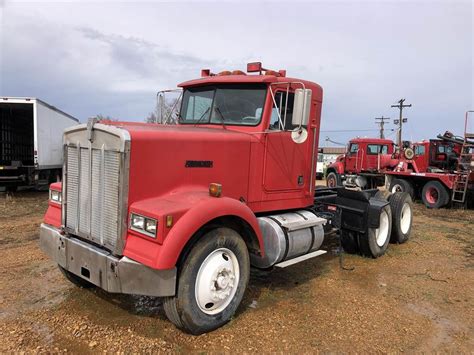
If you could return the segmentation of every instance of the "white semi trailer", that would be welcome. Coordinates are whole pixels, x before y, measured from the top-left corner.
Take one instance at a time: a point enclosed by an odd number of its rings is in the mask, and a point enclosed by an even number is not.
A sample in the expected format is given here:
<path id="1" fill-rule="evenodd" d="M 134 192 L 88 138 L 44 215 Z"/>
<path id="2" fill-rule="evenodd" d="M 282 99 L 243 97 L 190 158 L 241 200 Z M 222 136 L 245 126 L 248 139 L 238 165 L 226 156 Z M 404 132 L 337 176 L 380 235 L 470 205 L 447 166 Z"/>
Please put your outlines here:
<path id="1" fill-rule="evenodd" d="M 79 120 L 64 112 L 36 98 L 0 97 L 0 186 L 10 190 L 15 190 L 20 186 L 29 186 L 39 188 L 45 186 L 61 177 L 61 171 L 63 162 L 62 141 L 62 134 L 65 129 L 79 123 Z"/>

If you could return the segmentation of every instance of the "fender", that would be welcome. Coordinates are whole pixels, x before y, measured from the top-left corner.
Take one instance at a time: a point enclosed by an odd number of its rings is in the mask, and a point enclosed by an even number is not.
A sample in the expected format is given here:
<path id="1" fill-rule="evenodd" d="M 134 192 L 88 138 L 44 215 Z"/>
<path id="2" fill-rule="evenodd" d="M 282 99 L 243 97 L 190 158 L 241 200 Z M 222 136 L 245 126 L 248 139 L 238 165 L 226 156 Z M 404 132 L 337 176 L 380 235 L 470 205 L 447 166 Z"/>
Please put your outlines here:
<path id="1" fill-rule="evenodd" d="M 341 162 L 337 161 L 329 165 L 327 169 L 327 173 L 331 172 L 332 170 L 341 175 L 344 174 L 344 166 Z"/>
<path id="2" fill-rule="evenodd" d="M 44 223 L 51 225 L 59 229 L 61 226 L 61 208 L 62 210 L 61 204 L 56 203 L 51 201 L 49 201 L 49 196 L 48 198 L 48 208 L 44 217 Z M 57 182 L 51 184 L 49 189 L 61 192 L 62 190 L 62 184 L 61 182 Z"/>
<path id="3" fill-rule="evenodd" d="M 188 202 L 187 207 L 191 206 L 176 222 L 169 231 L 161 244 L 146 242 L 143 238 L 139 238 L 129 234 L 124 252 L 124 255 L 143 263 L 155 269 L 169 269 L 175 267 L 178 259 L 186 244 L 201 227 L 215 218 L 226 216 L 235 216 L 241 218 L 250 225 L 258 239 L 260 250 L 264 255 L 264 246 L 263 239 L 256 216 L 248 206 L 237 200 L 227 197 L 213 197 L 209 196 L 208 192 L 188 192 L 186 194 L 182 193 L 166 197 L 166 204 L 170 203 L 172 199 L 180 200 L 179 205 L 184 201 L 180 199 L 185 198 Z M 154 253 L 151 249 L 146 250 L 146 256 L 140 252 L 149 248 L 154 249 Z M 160 198 L 153 199 L 156 204 L 160 204 Z M 146 202 L 150 206 L 150 199 Z M 131 213 L 134 209 L 131 205 Z M 164 212 L 160 210 L 160 214 Z"/>

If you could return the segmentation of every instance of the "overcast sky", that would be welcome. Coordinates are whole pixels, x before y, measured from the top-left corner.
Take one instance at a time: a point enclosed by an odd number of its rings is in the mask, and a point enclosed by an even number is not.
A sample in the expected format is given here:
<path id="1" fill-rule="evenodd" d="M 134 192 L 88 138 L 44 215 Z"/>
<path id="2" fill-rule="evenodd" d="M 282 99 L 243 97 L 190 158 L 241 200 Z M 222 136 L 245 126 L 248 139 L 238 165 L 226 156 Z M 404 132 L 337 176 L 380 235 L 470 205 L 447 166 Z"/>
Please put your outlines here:
<path id="1" fill-rule="evenodd" d="M 334 141 L 343 142 L 354 136 L 373 136 L 377 134 L 374 118 L 382 115 L 395 118 L 399 113 L 389 106 L 403 97 L 414 106 L 406 110 L 407 122 L 404 139 L 430 138 L 447 130 L 462 134 L 465 110 L 474 109 L 473 31 L 473 6 L 471 1 L 340 1 L 258 3 L 206 2 L 185 3 L 90 1 L 49 2 L 35 1 L 27 2 L 0 0 L 0 96 L 35 96 L 83 120 L 100 113 L 124 120 L 142 120 L 154 109 L 156 91 L 175 87 L 177 83 L 199 76 L 201 68 L 209 68 L 216 72 L 227 69 L 245 69 L 246 62 L 259 60 L 271 69 L 286 69 L 289 76 L 307 79 L 319 83 L 324 89 L 321 144 L 327 135 Z"/>

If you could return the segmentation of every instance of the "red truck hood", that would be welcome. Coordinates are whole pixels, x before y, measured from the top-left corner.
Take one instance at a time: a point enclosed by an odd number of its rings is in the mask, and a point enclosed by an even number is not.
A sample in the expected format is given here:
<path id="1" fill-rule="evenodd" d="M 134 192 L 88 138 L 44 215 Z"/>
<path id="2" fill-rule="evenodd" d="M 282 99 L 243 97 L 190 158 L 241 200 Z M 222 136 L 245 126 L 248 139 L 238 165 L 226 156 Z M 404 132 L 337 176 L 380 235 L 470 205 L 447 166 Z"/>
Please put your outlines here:
<path id="1" fill-rule="evenodd" d="M 257 140 L 250 134 L 235 131 L 221 126 L 211 127 L 198 127 L 190 125 L 163 125 L 139 123 L 114 122 L 108 123 L 126 130 L 130 133 L 131 141 L 129 185 L 129 203 L 143 199 L 189 189 L 208 189 L 210 183 L 220 183 L 223 188 L 223 196 L 247 200 L 251 140 Z"/>

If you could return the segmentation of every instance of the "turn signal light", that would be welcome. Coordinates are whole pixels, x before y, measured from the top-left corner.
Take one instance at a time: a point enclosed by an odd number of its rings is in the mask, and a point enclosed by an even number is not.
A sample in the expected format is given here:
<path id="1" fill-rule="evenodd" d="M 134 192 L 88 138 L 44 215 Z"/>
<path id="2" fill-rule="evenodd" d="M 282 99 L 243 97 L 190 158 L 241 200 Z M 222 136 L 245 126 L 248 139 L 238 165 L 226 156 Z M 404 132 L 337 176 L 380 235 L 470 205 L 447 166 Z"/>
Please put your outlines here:
<path id="1" fill-rule="evenodd" d="M 173 224 L 173 216 L 171 215 L 167 215 L 166 218 L 166 226 L 167 228 L 171 228 Z"/>
<path id="2" fill-rule="evenodd" d="M 220 197 L 222 193 L 222 185 L 220 184 L 215 183 L 211 183 L 209 186 L 209 192 L 210 196 L 216 197 Z"/>

